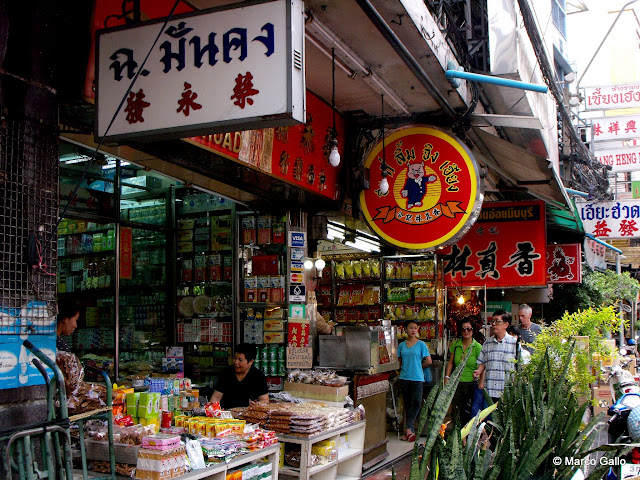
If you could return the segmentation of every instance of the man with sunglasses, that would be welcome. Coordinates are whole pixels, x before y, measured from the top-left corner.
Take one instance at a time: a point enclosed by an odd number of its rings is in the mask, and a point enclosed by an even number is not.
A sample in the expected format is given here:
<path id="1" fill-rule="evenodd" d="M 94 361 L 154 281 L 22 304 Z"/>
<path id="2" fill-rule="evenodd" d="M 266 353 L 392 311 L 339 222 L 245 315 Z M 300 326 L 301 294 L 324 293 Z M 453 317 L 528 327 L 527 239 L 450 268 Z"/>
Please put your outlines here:
<path id="1" fill-rule="evenodd" d="M 478 367 L 474 372 L 474 378 L 479 379 L 483 372 L 485 372 L 484 383 L 481 379 L 478 383 L 479 388 L 486 388 L 490 396 L 495 402 L 501 397 L 509 372 L 514 370 L 517 351 L 517 339 L 506 332 L 511 322 L 511 315 L 504 310 L 498 310 L 493 313 L 491 324 L 491 333 L 493 334 L 483 345 L 477 360 Z"/>

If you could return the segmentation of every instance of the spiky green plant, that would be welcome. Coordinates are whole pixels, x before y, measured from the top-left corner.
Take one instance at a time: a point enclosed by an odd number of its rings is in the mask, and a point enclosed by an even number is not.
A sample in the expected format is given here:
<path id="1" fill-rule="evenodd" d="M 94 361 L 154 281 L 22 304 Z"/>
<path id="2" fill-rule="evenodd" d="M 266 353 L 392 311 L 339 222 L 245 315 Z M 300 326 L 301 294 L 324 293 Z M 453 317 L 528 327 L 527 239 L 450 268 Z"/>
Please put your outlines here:
<path id="1" fill-rule="evenodd" d="M 418 424 L 416 432 L 423 432 L 426 424 L 427 428 L 427 438 L 422 449 L 419 443 L 420 436 L 418 436 L 414 445 L 412 461 L 410 473 L 410 480 L 421 480 L 425 479 L 428 471 L 435 472 L 439 468 L 436 464 L 429 466 L 432 450 L 437 441 L 440 436 L 440 429 L 457 388 L 461 374 L 471 353 L 472 349 L 469 349 L 456 368 L 451 374 L 448 382 L 443 388 L 440 383 L 432 389 L 427 399 L 423 404 L 418 420 Z"/>
<path id="2" fill-rule="evenodd" d="M 435 435 L 432 443 L 425 444 L 422 460 L 418 461 L 419 452 L 415 447 L 411 480 L 425 479 L 427 471 L 426 465 L 430 465 L 429 479 L 437 480 L 460 479 L 468 480 L 537 479 L 571 479 L 578 467 L 573 465 L 554 465 L 553 457 L 581 459 L 597 451 L 604 451 L 609 458 L 622 454 L 629 450 L 630 445 L 607 445 L 590 449 L 599 432 L 597 428 L 603 414 L 594 417 L 587 426 L 582 426 L 582 419 L 588 404 L 579 404 L 567 376 L 575 345 L 572 345 L 559 373 L 553 371 L 553 365 L 547 353 L 534 372 L 516 372 L 508 383 L 490 421 L 481 422 L 479 414 L 465 430 L 466 446 L 462 441 L 460 427 L 456 424 L 445 442 L 439 435 Z M 451 375 L 451 380 L 437 398 L 446 400 L 445 390 L 449 387 L 454 391 L 460 376 Z M 429 416 L 429 421 L 436 421 L 440 418 L 442 403 L 436 408 L 437 400 Z M 601 478 L 603 469 L 597 468 L 591 473 L 589 478 Z M 429 406 L 428 401 L 420 417 Z"/>

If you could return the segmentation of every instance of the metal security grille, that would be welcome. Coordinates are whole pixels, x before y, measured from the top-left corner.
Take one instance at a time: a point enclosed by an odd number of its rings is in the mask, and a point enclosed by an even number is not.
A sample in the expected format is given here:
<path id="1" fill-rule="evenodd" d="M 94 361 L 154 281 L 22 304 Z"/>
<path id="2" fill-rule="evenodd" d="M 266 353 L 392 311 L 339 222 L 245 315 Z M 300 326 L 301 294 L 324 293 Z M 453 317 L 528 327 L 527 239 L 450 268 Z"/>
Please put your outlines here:
<path id="1" fill-rule="evenodd" d="M 0 334 L 28 333 L 33 334 L 55 334 L 55 312 L 56 286 L 55 267 L 57 256 L 58 170 L 57 139 L 55 129 L 31 120 L 18 120 L 2 117 L 0 125 Z"/>

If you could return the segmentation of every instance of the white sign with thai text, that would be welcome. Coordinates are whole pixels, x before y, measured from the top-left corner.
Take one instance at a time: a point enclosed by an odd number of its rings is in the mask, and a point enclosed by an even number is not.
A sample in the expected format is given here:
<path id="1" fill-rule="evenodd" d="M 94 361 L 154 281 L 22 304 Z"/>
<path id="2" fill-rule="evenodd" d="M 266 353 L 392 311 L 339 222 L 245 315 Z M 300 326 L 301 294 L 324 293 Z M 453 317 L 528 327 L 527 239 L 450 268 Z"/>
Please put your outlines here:
<path id="1" fill-rule="evenodd" d="M 595 118 L 592 121 L 593 131 L 592 129 L 593 140 L 597 142 L 602 141 L 636 138 L 640 135 L 639 131 L 640 125 L 640 115 L 631 115 L 627 116 L 622 116 Z"/>
<path id="2" fill-rule="evenodd" d="M 615 149 L 603 150 L 595 150 L 594 155 L 599 162 L 603 164 L 611 167 L 613 172 L 627 172 L 640 170 L 640 147 L 634 147 L 630 148 Z"/>
<path id="3" fill-rule="evenodd" d="M 232 7 L 179 15 L 171 19 L 163 30 L 164 19 L 144 23 L 140 26 L 115 28 L 99 32 L 97 43 L 96 136 L 116 140 L 135 138 L 178 138 L 226 131 L 254 129 L 297 124 L 305 121 L 304 28 L 303 4 L 301 0 L 276 0 L 244 7 Z M 124 102 L 108 132 L 108 127 L 117 108 L 124 97 Z M 139 76 L 127 94 L 130 83 L 140 70 Z M 151 48 L 150 55 L 141 71 L 141 65 Z M 152 47 L 161 30 L 157 43 Z"/>
<path id="4" fill-rule="evenodd" d="M 586 233 L 590 233 L 599 238 L 640 238 L 640 199 L 635 200 L 625 200 L 599 203 L 587 202 L 576 202 L 577 207 Z"/>
<path id="5" fill-rule="evenodd" d="M 640 83 L 612 85 L 597 87 L 588 87 L 584 89 L 585 93 L 585 101 L 584 103 L 586 111 L 630 108 L 640 106 Z"/>

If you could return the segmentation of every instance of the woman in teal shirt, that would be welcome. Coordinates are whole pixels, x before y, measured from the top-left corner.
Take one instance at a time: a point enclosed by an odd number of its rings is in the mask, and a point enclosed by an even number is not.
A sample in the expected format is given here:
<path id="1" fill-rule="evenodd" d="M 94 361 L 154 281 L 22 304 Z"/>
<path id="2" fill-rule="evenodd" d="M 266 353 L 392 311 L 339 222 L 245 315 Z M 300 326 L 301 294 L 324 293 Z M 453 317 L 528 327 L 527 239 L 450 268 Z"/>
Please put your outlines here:
<path id="1" fill-rule="evenodd" d="M 458 415 L 461 426 L 464 426 L 471 418 L 471 405 L 475 389 L 475 384 L 473 376 L 473 372 L 477 367 L 477 358 L 480 353 L 482 346 L 477 341 L 473 339 L 473 325 L 470 318 L 466 317 L 462 319 L 459 329 L 461 333 L 461 338 L 454 341 L 450 344 L 449 350 L 450 354 L 445 375 L 445 385 L 453 369 L 457 367 L 470 347 L 472 351 L 462 372 L 459 383 L 452 402 L 452 420 Z"/>
<path id="2" fill-rule="evenodd" d="M 399 377 L 404 401 L 405 415 L 405 425 L 406 433 L 401 439 L 411 441 L 416 441 L 416 435 L 414 431 L 415 420 L 421 408 L 423 387 L 425 378 L 423 369 L 432 363 L 429 351 L 425 343 L 418 339 L 419 328 L 415 321 L 409 320 L 404 323 L 404 328 L 408 336 L 406 340 L 399 345 L 398 353 L 401 369 Z"/>

